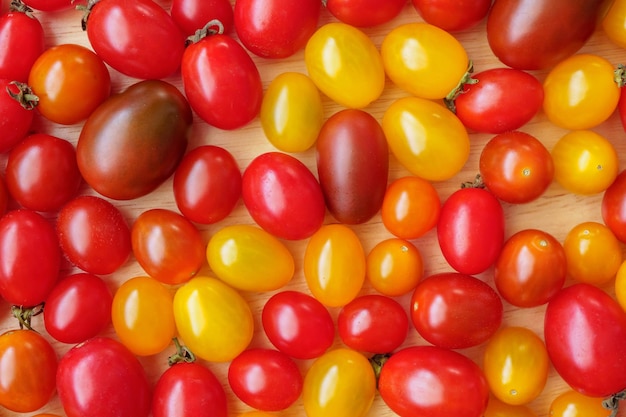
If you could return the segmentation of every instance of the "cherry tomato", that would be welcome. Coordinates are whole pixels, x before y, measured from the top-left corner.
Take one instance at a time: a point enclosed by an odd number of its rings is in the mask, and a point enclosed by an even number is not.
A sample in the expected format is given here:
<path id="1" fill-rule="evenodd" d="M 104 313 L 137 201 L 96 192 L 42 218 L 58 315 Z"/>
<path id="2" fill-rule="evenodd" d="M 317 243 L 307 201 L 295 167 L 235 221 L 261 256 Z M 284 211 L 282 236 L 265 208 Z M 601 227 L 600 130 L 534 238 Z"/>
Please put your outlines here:
<path id="1" fill-rule="evenodd" d="M 289 0 L 237 0 L 234 6 L 234 25 L 239 39 L 243 45 L 255 55 L 265 58 L 288 58 L 303 48 L 317 28 L 322 5 L 319 0 L 304 0 L 297 2 Z"/>
<path id="2" fill-rule="evenodd" d="M 555 397 L 550 404 L 549 409 L 549 416 L 554 417 L 607 417 L 611 416 L 611 411 L 602 406 L 603 398 L 591 397 L 582 394 L 572 389 L 568 389 Z"/>
<path id="3" fill-rule="evenodd" d="M 421 253 L 417 247 L 407 240 L 396 238 L 390 238 L 379 242 L 371 249 L 366 258 L 366 277 L 373 288 L 382 294 L 392 297 L 403 295 L 413 290 L 418 283 L 422 279 L 424 272 L 424 262 Z"/>
<path id="4" fill-rule="evenodd" d="M 469 187 L 471 188 L 462 188 L 452 193 L 443 204 L 437 227 L 437 236 L 440 248 L 445 259 L 457 272 L 473 275 L 483 272 L 493 265 L 499 255 L 504 242 L 504 233 L 505 225 L 503 208 L 495 196 L 485 189 Z"/>
<path id="5" fill-rule="evenodd" d="M 494 283 L 501 297 L 511 304 L 520 307 L 535 307 L 547 303 L 564 285 L 567 275 L 567 263 L 565 250 L 560 242 L 553 236 L 545 231 L 534 229 L 524 229 L 515 233 L 506 240 L 494 267 Z"/>
<path id="6" fill-rule="evenodd" d="M 595 397 L 607 397 L 626 389 L 626 361 L 623 354 L 626 348 L 626 313 L 612 297 L 597 287 L 584 283 L 577 283 L 563 289 L 549 301 L 545 314 L 544 338 L 550 359 L 555 369 L 567 384 L 582 394 Z"/>
<path id="7" fill-rule="evenodd" d="M 26 84 L 17 84 L 9 80 L 0 79 L 0 128 L 4 134 L 0 138 L 0 153 L 5 153 L 20 141 L 28 135 L 33 124 L 34 114 L 34 104 L 28 102 L 28 98 L 32 94 L 32 90 Z"/>
<path id="8" fill-rule="evenodd" d="M 315 360 L 306 373 L 303 386 L 302 399 L 306 415 L 310 417 L 343 416 L 364 417 L 370 409 L 376 393 L 376 379 L 373 369 L 365 356 L 358 352 L 344 348 L 338 348 L 327 352 Z"/>
<path id="9" fill-rule="evenodd" d="M 224 33 L 229 34 L 233 30 L 234 26 L 233 6 L 229 0 L 172 0 L 170 8 L 170 14 L 175 22 L 186 36 L 190 36 L 194 35 L 196 31 L 202 29 L 210 21 L 217 20 L 221 23 Z"/>
<path id="10" fill-rule="evenodd" d="M 58 360 L 56 352 L 47 340 L 40 334 L 32 330 L 9 330 L 0 336 L 0 375 L 3 382 L 0 386 L 0 405 L 5 408 L 20 413 L 32 412 L 44 407 L 52 398 L 56 389 L 55 378 Z"/>
<path id="11" fill-rule="evenodd" d="M 151 386 L 142 364 L 123 344 L 109 337 L 95 337 L 70 349 L 60 360 L 56 377 L 56 382 L 59 399 L 67 417 L 76 417 L 88 415 L 106 415 L 111 412 L 111 407 L 115 407 L 116 415 L 120 417 L 147 417 L 150 411 L 151 399 Z"/>
<path id="12" fill-rule="evenodd" d="M 530 408 L 525 405 L 512 405 L 501 401 L 495 397 L 490 397 L 487 407 L 484 413 L 483 417 L 539 417 Z"/>
<path id="13" fill-rule="evenodd" d="M 444 107 L 430 100 L 414 97 L 404 97 L 396 100 L 385 110 L 382 121 L 382 126 L 392 153 L 402 166 L 415 175 L 429 181 L 443 181 L 451 178 L 461 170 L 469 158 L 470 144 L 468 132 L 460 120 L 451 112 Z"/>
<path id="14" fill-rule="evenodd" d="M 291 290 L 277 292 L 267 300 L 262 311 L 262 323 L 264 331 L 270 341 L 277 349 L 290 356 L 297 359 L 312 359 L 320 356 L 330 348 L 334 341 L 335 329 L 333 319 L 324 305 L 313 297 L 307 294 Z"/>
<path id="15" fill-rule="evenodd" d="M 616 274 L 614 286 L 615 288 L 615 295 L 617 300 L 624 310 L 626 311 L 626 261 L 623 261 L 618 270 Z"/>
<path id="16" fill-rule="evenodd" d="M 96 336 L 105 330 L 111 322 L 111 316 L 112 294 L 104 280 L 97 276 L 89 273 L 75 273 L 59 280 L 47 297 L 43 314 L 46 331 L 55 339 L 63 343 L 76 344 Z"/>
<path id="17" fill-rule="evenodd" d="M 97 196 L 81 195 L 68 202 L 60 211 L 57 218 L 56 229 L 60 246 L 70 262 L 87 272 L 99 275 L 111 274 L 119 269 L 129 258 L 132 249 L 130 229 L 121 211 L 114 205 L 108 201 Z"/>
<path id="18" fill-rule="evenodd" d="M 79 168 L 86 182 L 97 192 L 109 198 L 121 200 L 133 199 L 147 194 L 154 190 L 173 174 L 187 148 L 187 134 L 193 120 L 192 110 L 183 94 L 174 85 L 158 80 L 148 80 L 134 83 L 122 92 L 112 96 L 97 108 L 88 119 L 82 128 L 77 145 L 77 159 Z"/>
<path id="19" fill-rule="evenodd" d="M 382 295 L 371 294 L 358 297 L 341 308 L 337 318 L 337 329 L 342 342 L 348 347 L 358 351 L 372 353 L 389 353 L 400 347 L 407 337 L 409 326 L 409 321 L 403 306 L 392 298 Z"/>
<path id="20" fill-rule="evenodd" d="M 619 171 L 619 160 L 617 152 L 613 144 L 605 137 L 593 131 L 587 130 L 569 131 L 558 140 L 551 152 L 554 164 L 554 178 L 564 189 L 577 194 L 595 194 L 606 190 L 614 181 Z"/>
<path id="21" fill-rule="evenodd" d="M 305 64 L 309 75 L 319 90 L 336 103 L 349 108 L 363 108 L 378 99 L 384 89 L 385 81 L 385 71 L 381 56 L 375 44 L 364 32 L 350 25 L 340 22 L 332 22 L 323 25 L 311 36 L 305 48 L 304 54 Z"/>
<path id="22" fill-rule="evenodd" d="M 620 88 L 620 98 L 618 102 L 617 109 L 618 114 L 622 125 L 622 127 L 626 132 L 626 92 L 625 94 L 626 89 L 622 88 Z"/>
<path id="23" fill-rule="evenodd" d="M 41 304 L 46 298 L 58 280 L 62 259 L 58 240 L 53 226 L 41 215 L 34 211 L 26 209 L 19 209 L 10 211 L 0 218 L 0 251 L 3 255 L 0 259 L 0 296 L 10 304 L 27 307 L 31 307 Z"/>
<path id="24" fill-rule="evenodd" d="M 492 2 L 491 0 L 474 0 L 470 1 L 464 0 L 412 0 L 413 5 L 423 19 L 428 23 L 439 27 L 449 32 L 454 32 L 466 30 L 474 27 L 488 15 Z"/>
<path id="25" fill-rule="evenodd" d="M 216 276 L 237 290 L 261 292 L 277 290 L 283 287 L 293 278 L 295 270 L 295 263 L 294 258 L 290 251 L 279 239 L 262 229 L 251 225 L 236 224 L 226 226 L 215 232 L 210 239 L 206 249 L 206 258 L 211 269 Z"/>
<path id="26" fill-rule="evenodd" d="M 609 7 L 601 20 L 601 27 L 603 31 L 609 39 L 611 41 L 619 47 L 626 47 L 626 32 L 623 24 L 626 19 L 626 2 L 620 0 L 611 2 Z"/>
<path id="27" fill-rule="evenodd" d="M 479 162 L 479 168 L 482 180 L 487 188 L 499 199 L 506 202 L 516 204 L 527 203 L 536 199 L 542 195 L 552 183 L 554 176 L 554 163 L 550 152 L 541 141 L 527 133 L 519 131 L 509 131 L 497 135 L 490 139 L 481 152 Z"/>
<path id="28" fill-rule="evenodd" d="M 172 75 L 179 69 L 185 46 L 185 37 L 172 18 L 160 5 L 151 0 L 138 0 L 129 4 L 124 0 L 97 1 L 89 5 L 89 9 L 83 19 L 83 28 L 87 33 L 88 39 L 92 48 L 108 65 L 127 76 L 140 79 L 160 79 Z"/>
<path id="29" fill-rule="evenodd" d="M 456 349 L 466 348 L 479 345 L 488 340 L 499 329 L 503 315 L 503 307 L 502 302 L 496 291 L 483 281 L 473 276 L 457 273 L 438 273 L 424 278 L 416 287 L 411 297 L 410 304 L 410 313 L 412 322 L 419 334 L 430 343 L 443 348 Z"/>
<path id="30" fill-rule="evenodd" d="M 307 285 L 313 296 L 326 306 L 333 307 L 343 306 L 353 300 L 359 293 L 365 280 L 366 266 L 366 256 L 358 235 L 345 224 L 325 224 L 310 237 L 305 249 L 303 265 L 304 274 Z"/>
<path id="31" fill-rule="evenodd" d="M 537 398 L 542 392 L 546 384 L 550 367 L 550 362 L 546 348 L 541 338 L 532 331 L 523 327 L 508 326 L 501 329 L 490 338 L 486 345 L 483 357 L 483 369 L 491 391 L 496 397 L 507 404 L 518 405 L 526 404 Z"/>
<path id="32" fill-rule="evenodd" d="M 5 214 L 8 208 L 10 196 L 7 189 L 5 180 L 1 175 L 0 177 L 0 217 Z"/>
<path id="33" fill-rule="evenodd" d="M 241 127 L 252 121 L 259 113 L 263 97 L 263 88 L 259 71 L 254 62 L 241 45 L 234 39 L 220 32 L 203 37 L 186 47 L 185 52 L 182 58 L 181 73 L 185 93 L 193 110 L 208 124 L 224 130 L 233 130 Z"/>
<path id="34" fill-rule="evenodd" d="M 178 208 L 185 217 L 194 222 L 202 224 L 212 224 L 224 219 L 233 211 L 241 196 L 241 174 L 236 160 L 229 151 L 221 147 L 210 145 L 203 145 L 193 149 L 184 155 L 174 174 L 173 183 L 174 197 Z"/>
<path id="35" fill-rule="evenodd" d="M 411 346 L 394 353 L 382 366 L 378 382 L 378 390 L 383 401 L 396 413 L 401 416 L 458 417 L 482 417 L 489 398 L 489 389 L 485 378 L 480 368 L 467 357 L 458 352 L 433 346 Z"/>
<path id="36" fill-rule="evenodd" d="M 384 2 L 380 2 L 375 0 L 329 0 L 325 3 L 328 11 L 339 20 L 350 25 L 358 27 L 374 27 L 389 22 L 400 14 L 406 3 L 406 0 L 389 0 Z"/>
<path id="37" fill-rule="evenodd" d="M 228 382 L 235 395 L 244 403 L 254 408 L 264 411 L 278 411 L 286 409 L 298 400 L 302 391 L 303 379 L 297 364 L 286 354 L 274 349 L 255 348 L 246 350 L 233 359 L 228 368 Z"/>
<path id="38" fill-rule="evenodd" d="M 74 2 L 71 0 L 25 0 L 24 3 L 36 10 L 45 11 L 47 12 L 65 10 L 70 8 L 74 6 Z"/>
<path id="39" fill-rule="evenodd" d="M 371 219 L 381 208 L 388 180 L 389 164 L 388 145 L 382 128 L 377 120 L 369 113 L 359 109 L 345 109 L 333 114 L 323 125 L 316 142 L 318 179 L 325 197 L 326 206 L 335 219 L 344 224 L 361 224 Z"/>
<path id="40" fill-rule="evenodd" d="M 20 142 L 11 150 L 7 161 L 5 178 L 7 187 L 11 195 L 22 207 L 43 212 L 50 212 L 59 210 L 65 204 L 77 195 L 82 182 L 82 178 L 76 162 L 76 153 L 73 145 L 67 140 L 45 134 L 30 134 Z"/>
<path id="41" fill-rule="evenodd" d="M 176 327 L 180 336 L 190 350 L 198 357 L 205 360 L 215 362 L 226 362 L 231 360 L 247 348 L 252 339 L 254 328 L 254 320 L 250 307 L 241 294 L 217 278 L 205 276 L 195 276 L 177 289 L 174 296 L 173 307 Z"/>
<path id="42" fill-rule="evenodd" d="M 45 47 L 44 38 L 44 30 L 40 22 L 27 7 L 21 7 L 17 5 L 10 8 L 0 16 L 0 37 L 3 47 L 0 53 L 0 79 L 6 79 L 10 81 L 27 82 L 30 71 L 33 64 L 40 54 L 44 52 Z"/>
<path id="43" fill-rule="evenodd" d="M 251 216 L 258 225 L 276 237 L 291 240 L 301 240 L 309 237 L 320 228 L 324 220 L 326 210 L 323 193 L 320 184 L 308 167 L 298 159 L 288 154 L 276 152 L 268 152 L 255 157 L 246 168 L 242 177 L 242 196 L 244 204 Z"/>
<path id="44" fill-rule="evenodd" d="M 614 181 L 605 191 L 602 198 L 601 207 L 601 214 L 604 222 L 622 243 L 626 243 L 626 211 L 622 208 L 626 206 L 626 171 L 621 171 L 617 176 Z"/>
<path id="45" fill-rule="evenodd" d="M 415 96 L 427 99 L 441 99 L 446 97 L 459 85 L 468 69 L 469 61 L 468 55 L 463 46 L 455 37 L 439 27 L 424 22 L 413 22 L 398 26 L 390 31 L 383 40 L 381 47 L 381 53 L 386 73 L 393 83 Z"/>

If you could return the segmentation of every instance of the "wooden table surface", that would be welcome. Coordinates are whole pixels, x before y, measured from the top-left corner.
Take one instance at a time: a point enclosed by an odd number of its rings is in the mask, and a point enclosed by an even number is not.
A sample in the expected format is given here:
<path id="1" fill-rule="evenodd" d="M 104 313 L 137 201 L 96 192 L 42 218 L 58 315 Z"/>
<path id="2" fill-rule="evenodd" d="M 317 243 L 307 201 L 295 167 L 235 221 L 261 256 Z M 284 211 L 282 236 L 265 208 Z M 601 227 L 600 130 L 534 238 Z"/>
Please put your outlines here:
<path id="1" fill-rule="evenodd" d="M 525 228 L 539 228 L 551 233 L 562 242 L 569 230 L 582 221 L 601 221 L 600 206 L 602 195 L 580 196 L 570 194 L 554 182 L 543 196 L 534 202 L 521 205 L 504 204 L 507 236 Z M 196 115 L 190 139 L 190 149 L 202 144 L 211 144 L 225 147 L 235 156 L 242 170 L 256 155 L 274 149 L 265 138 L 258 119 L 243 128 L 233 131 L 222 131 L 204 124 Z M 47 47 L 64 43 L 74 43 L 89 47 L 86 33 L 81 31 L 80 20 L 83 12 L 73 10 L 51 13 L 35 12 L 45 28 Z M 455 34 L 466 48 L 477 72 L 502 65 L 491 52 L 487 43 L 484 22 L 473 29 Z M 130 223 L 144 210 L 157 207 L 177 210 L 172 193 L 171 178 L 154 192 L 133 201 L 115 202 Z M 464 181 L 473 179 L 478 170 L 478 157 L 483 146 L 492 135 L 471 133 L 471 156 L 462 171 L 452 179 L 436 184 L 440 197 L 444 199 Z M 252 57 L 258 65 L 265 89 L 275 76 L 286 71 L 306 72 L 302 51 L 287 59 L 276 61 Z M 545 307 L 521 309 L 505 304 L 503 325 L 518 325 L 528 327 L 543 337 L 542 326 Z M 452 270 L 444 260 L 437 245 L 435 233 L 431 231 L 426 236 L 413 241 L 424 258 L 426 274 Z M 580 52 L 594 52 L 602 55 L 615 65 L 626 61 L 626 51 L 612 44 L 599 29 Z M 566 131 L 549 123 L 542 113 L 521 129 L 536 136 L 550 149 Z M 547 416 L 549 404 L 556 395 L 568 388 L 552 369 L 547 384 L 541 396 L 528 405 L 541 417 Z M 594 130 L 610 139 L 619 151 L 621 168 L 626 166 L 626 136 L 618 118 L 615 114 L 611 119 Z M 369 223 L 353 227 L 362 241 L 365 250 L 369 251 L 379 241 L 390 237 L 377 214 Z M 411 4 L 407 3 L 400 15 L 390 23 L 365 31 L 379 48 L 384 36 L 394 27 L 402 23 L 422 21 Z M 251 346 L 270 346 L 260 324 L 259 315 L 264 302 L 271 294 L 244 293 L 255 315 L 256 332 Z M 82 125 L 63 126 L 50 123 L 38 116 L 36 123 L 36 130 L 64 138 L 75 144 Z M 286 241 L 296 260 L 296 272 L 294 278 L 284 289 L 295 289 L 307 292 L 302 270 L 303 253 L 306 241 Z M 380 121 L 387 106 L 395 99 L 406 95 L 387 80 L 386 89 L 380 98 L 366 109 Z M 241 201 L 229 217 L 216 225 L 199 226 L 206 240 L 217 230 L 227 224 L 240 223 L 253 223 Z M 250 409 L 234 397 L 226 382 L 227 364 L 206 363 L 222 380 L 228 396 L 231 416 Z M 132 257 L 118 272 L 104 278 L 113 290 L 122 282 L 131 277 L 145 274 Z M 155 381 L 167 365 L 167 355 L 171 353 L 170 349 L 158 355 L 140 358 L 151 380 Z M 8 305 L 1 303 L 0 331 L 16 327 L 16 322 L 10 315 Z M 120 91 L 134 81 L 110 69 L 113 91 Z M 377 395 L 369 415 L 383 417 L 394 415 Z M 295 155 L 315 173 L 315 152 L 311 150 Z M 410 174 L 390 157 L 390 180 Z M 288 417 L 305 415 L 301 401 L 277 415 Z M 64 415 L 56 395 L 51 403 L 40 411 Z M 460 351 L 479 362 L 484 346 Z M 324 98 L 326 118 L 342 108 Z M 415 330 L 411 329 L 406 345 L 425 343 Z M 60 356 L 71 347 L 49 338 Z M 336 20 L 323 9 L 320 24 Z M 182 89 L 182 84 L 178 75 L 165 79 Z M 34 327 L 48 337 L 41 321 L 35 318 Z M 477 276 L 493 284 L 491 270 Z M 397 299 L 408 307 L 408 295 Z M 8 0 L 2 0 L 2 11 L 8 8 Z M 366 283 L 362 293 L 374 291 Z M 310 362 L 300 361 L 303 372 Z M 85 194 L 94 193 L 85 186 L 81 192 Z M 14 416 L 5 410 L 0 410 L 0 415 Z M 168 0 L 159 0 L 164 7 L 169 7 Z M 111 327 L 105 334 L 115 337 Z M 541 80 L 546 74 L 538 71 L 537 75 Z M 3 168 L 6 157 L 2 156 L 0 162 Z M 330 309 L 333 315 L 337 315 L 338 309 Z M 68 265 L 65 273 L 74 272 Z M 611 284 L 605 290 L 613 292 Z M 336 336 L 336 346 L 341 344 Z"/>

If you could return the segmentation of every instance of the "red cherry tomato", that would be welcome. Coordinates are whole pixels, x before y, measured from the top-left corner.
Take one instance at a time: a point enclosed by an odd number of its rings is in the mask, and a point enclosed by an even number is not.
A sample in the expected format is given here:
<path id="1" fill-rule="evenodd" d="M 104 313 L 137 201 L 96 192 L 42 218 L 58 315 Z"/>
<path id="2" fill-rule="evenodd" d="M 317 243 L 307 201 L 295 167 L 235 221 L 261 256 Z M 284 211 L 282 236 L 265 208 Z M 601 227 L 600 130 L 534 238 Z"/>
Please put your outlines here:
<path id="1" fill-rule="evenodd" d="M 350 25 L 358 27 L 371 27 L 381 25 L 390 21 L 400 13 L 406 4 L 406 0 L 389 0 L 382 2 L 375 0 L 328 0 L 325 5 L 329 12 L 339 20 Z"/>
<path id="2" fill-rule="evenodd" d="M 0 153 L 5 153 L 20 141 L 27 136 L 33 123 L 34 115 L 34 108 L 33 103 L 29 103 L 27 95 L 32 94 L 32 90 L 25 84 L 16 84 L 9 80 L 0 79 L 0 130 L 4 133 L 0 138 Z"/>
<path id="3" fill-rule="evenodd" d="M 0 51 L 0 79 L 6 79 L 12 81 L 27 82 L 30 71 L 33 64 L 39 55 L 43 52 L 45 47 L 44 40 L 44 30 L 39 20 L 26 8 L 18 8 L 12 7 L 8 12 L 4 13 L 0 16 L 0 37 L 3 47 Z M 64 0 L 67 4 L 70 1 Z"/>
<path id="4" fill-rule="evenodd" d="M 492 0 L 412 0 L 412 4 L 421 16 L 426 22 L 439 27 L 449 32 L 454 32 L 469 29 L 475 26 L 487 17 L 489 11 L 492 4 Z"/>
<path id="5" fill-rule="evenodd" d="M 0 175 L 0 217 L 5 214 L 8 208 L 10 196 L 8 192 L 4 178 Z"/>
<path id="6" fill-rule="evenodd" d="M 49 12 L 54 11 L 58 11 L 68 9 L 74 6 L 75 4 L 73 0 L 25 0 L 24 3 L 30 7 L 37 10 Z"/>
<path id="7" fill-rule="evenodd" d="M 172 0 L 170 9 L 170 13 L 173 19 L 187 37 L 194 35 L 196 31 L 204 28 L 207 23 L 213 20 L 217 20 L 221 23 L 225 34 L 229 34 L 234 28 L 233 6 L 229 0 Z"/>
<path id="8" fill-rule="evenodd" d="M 603 221 L 621 242 L 626 243 L 626 170 L 619 173 L 615 180 L 605 191 L 601 203 L 601 210 Z"/>

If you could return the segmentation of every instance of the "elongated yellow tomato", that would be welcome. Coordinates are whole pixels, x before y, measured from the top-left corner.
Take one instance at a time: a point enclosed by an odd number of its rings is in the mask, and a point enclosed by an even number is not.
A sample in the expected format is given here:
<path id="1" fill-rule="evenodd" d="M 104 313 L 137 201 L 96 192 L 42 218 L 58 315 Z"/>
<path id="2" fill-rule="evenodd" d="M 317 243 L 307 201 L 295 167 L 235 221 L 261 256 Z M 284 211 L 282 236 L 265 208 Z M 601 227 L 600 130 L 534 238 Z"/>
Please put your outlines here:
<path id="1" fill-rule="evenodd" d="M 310 77 L 317 87 L 332 100 L 339 104 L 349 108 L 362 108 L 379 98 L 384 88 L 385 80 L 385 72 L 381 56 L 373 41 L 363 32 L 356 28 L 347 24 L 339 22 L 332 22 L 321 26 L 310 38 L 305 48 L 305 64 Z"/>
<path id="2" fill-rule="evenodd" d="M 304 257 L 304 274 L 309 289 L 315 298 L 325 305 L 331 307 L 343 306 L 351 301 L 357 296 L 363 285 L 366 273 L 366 256 L 359 238 L 354 231 L 344 224 L 328 224 L 323 226 L 315 233 L 311 237 L 306 247 Z"/>
<path id="3" fill-rule="evenodd" d="M 279 289 L 288 283 L 294 275 L 295 265 L 294 259 L 288 248 L 278 239 L 261 228 L 250 225 L 230 225 L 222 228 L 211 237 L 207 246 L 207 260 L 212 270 L 220 279 L 236 289 L 248 291 L 270 291 Z"/>
<path id="4" fill-rule="evenodd" d="M 268 141 L 279 150 L 286 152 L 302 152 L 310 148 L 315 142 L 324 120 L 324 111 L 320 92 L 311 79 L 305 74 L 294 72 L 284 72 L 273 79 L 265 92 L 260 111 L 260 122 Z"/>
<path id="5" fill-rule="evenodd" d="M 446 31 L 431 24 L 420 22 L 415 22 L 398 26 L 389 32 L 385 37 L 381 46 L 381 54 L 386 73 L 393 82 L 399 87 L 418 97 L 430 99 L 441 99 L 446 97 L 459 85 L 468 69 L 469 63 L 468 55 L 462 44 L 453 36 Z"/>
<path id="6" fill-rule="evenodd" d="M 599 397 L 589 397 L 571 389 L 563 392 L 554 398 L 550 405 L 548 415 L 551 417 L 607 417 L 611 416 L 611 410 L 606 409 L 603 405 L 603 398 Z"/>
<path id="7" fill-rule="evenodd" d="M 172 304 L 172 295 L 165 286 L 155 279 L 145 276 L 138 276 L 125 281 L 115 292 L 112 303 L 112 323 L 115 331 L 120 340 L 130 351 L 139 356 L 147 356 L 159 353 L 169 346 L 176 332 Z"/>
<path id="8" fill-rule="evenodd" d="M 469 158 L 470 148 L 470 140 L 467 130 L 457 116 L 441 105 L 426 99 L 415 97 L 406 97 L 394 101 L 385 111 L 382 122 L 382 127 L 388 141 L 390 150 L 400 163 L 413 174 L 430 181 L 443 181 L 451 178 L 461 170 Z"/>
<path id="9" fill-rule="evenodd" d="M 528 403 L 540 395 L 546 383 L 550 364 L 549 358 L 544 343 L 534 332 L 527 328 L 510 326 L 502 328 L 489 340 L 485 348 L 483 362 L 484 372 L 492 394 L 503 402 L 513 405 L 520 405 Z"/>
<path id="10" fill-rule="evenodd" d="M 360 417 L 365 416 L 371 407 L 376 391 L 376 381 L 373 369 L 368 360 L 361 353 L 345 348 L 339 348 L 327 352 L 315 360 L 305 375 L 302 394 L 302 398 L 306 415 L 310 417 Z"/>
<path id="11" fill-rule="evenodd" d="M 250 344 L 254 330 L 254 319 L 250 308 L 246 300 L 234 289 L 217 278 L 205 276 L 196 276 L 178 288 L 174 296 L 173 308 L 175 321 L 178 332 L 184 343 L 196 356 L 207 361 L 220 362 L 226 362 L 232 360 Z"/>
<path id="12" fill-rule="evenodd" d="M 614 0 L 608 9 L 602 20 L 601 25 L 602 29 L 609 39 L 617 45 L 623 48 L 626 48 L 626 0 Z"/>

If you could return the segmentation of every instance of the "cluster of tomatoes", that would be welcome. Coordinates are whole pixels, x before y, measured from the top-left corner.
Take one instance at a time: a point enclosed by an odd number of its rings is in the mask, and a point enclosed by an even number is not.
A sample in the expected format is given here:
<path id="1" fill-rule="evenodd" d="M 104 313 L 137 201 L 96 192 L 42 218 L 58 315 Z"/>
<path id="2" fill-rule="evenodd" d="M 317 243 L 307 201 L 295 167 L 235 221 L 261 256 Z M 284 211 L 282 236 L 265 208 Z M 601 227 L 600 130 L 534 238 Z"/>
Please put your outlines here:
<path id="1" fill-rule="evenodd" d="M 619 137 L 626 119 L 625 68 L 612 62 L 626 46 L 626 0 L 438 0 L 203 0 L 92 0 L 79 4 L 70 0 L 23 0 L 4 5 L 0 25 L 0 150 L 4 166 L 0 191 L 0 292 L 6 313 L 0 343 L 0 406 L 11 415 L 156 417 L 245 415 L 251 417 L 303 415 L 310 417 L 384 415 L 450 417 L 616 416 L 626 388 L 626 209 L 626 173 L 620 173 Z M 589 213 L 596 213 L 563 231 L 562 226 Z"/>

